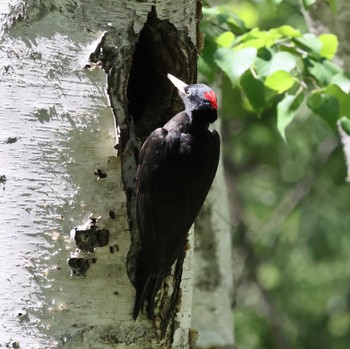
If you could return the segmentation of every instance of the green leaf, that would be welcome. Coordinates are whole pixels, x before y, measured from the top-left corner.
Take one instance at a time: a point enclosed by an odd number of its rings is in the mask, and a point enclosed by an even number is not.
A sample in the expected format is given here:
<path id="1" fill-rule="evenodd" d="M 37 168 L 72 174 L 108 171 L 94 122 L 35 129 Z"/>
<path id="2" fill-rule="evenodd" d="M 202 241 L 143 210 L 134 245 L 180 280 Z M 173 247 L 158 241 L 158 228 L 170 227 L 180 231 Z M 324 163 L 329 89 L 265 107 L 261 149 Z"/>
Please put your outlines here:
<path id="1" fill-rule="evenodd" d="M 333 129 L 335 128 L 337 119 L 339 118 L 340 106 L 338 99 L 332 95 L 326 94 L 320 91 L 313 94 L 308 98 L 307 103 L 308 107 L 314 112 L 327 122 Z"/>
<path id="2" fill-rule="evenodd" d="M 233 33 L 231 31 L 227 31 L 225 32 L 215 39 L 215 42 L 219 45 L 217 46 L 223 47 L 227 47 L 225 48 L 231 47 L 232 44 L 235 37 Z"/>
<path id="3" fill-rule="evenodd" d="M 328 85 L 331 81 L 334 75 L 342 72 L 342 69 L 338 66 L 332 62 L 326 60 L 320 62 L 313 59 L 307 58 L 304 61 L 305 67 L 306 69 L 310 74 L 316 78 L 317 83 L 321 84 L 321 86 L 323 86 Z"/>
<path id="4" fill-rule="evenodd" d="M 258 51 L 254 48 L 247 48 L 237 51 L 227 48 L 219 48 L 216 52 L 214 56 L 215 61 L 222 71 L 224 71 L 234 85 L 239 81 L 242 74 L 247 70 L 248 70 L 253 63 L 255 59 Z"/>
<path id="5" fill-rule="evenodd" d="M 276 31 L 285 37 L 292 37 L 292 38 L 301 36 L 301 32 L 297 29 L 296 29 L 289 25 L 283 25 L 277 28 L 269 30 L 272 31 Z"/>
<path id="6" fill-rule="evenodd" d="M 234 11 L 245 24 L 247 28 L 252 28 L 257 26 L 260 20 L 260 13 L 258 7 L 251 3 L 246 1 L 240 3 L 238 7 L 234 5 Z"/>
<path id="7" fill-rule="evenodd" d="M 298 46 L 307 51 L 317 55 L 318 56 L 320 55 L 321 51 L 323 45 L 319 38 L 315 36 L 316 35 L 309 33 L 305 33 L 302 37 L 296 38 L 294 39 Z"/>
<path id="8" fill-rule="evenodd" d="M 264 289 L 271 290 L 275 288 L 280 284 L 282 279 L 281 270 L 277 267 L 276 266 L 269 263 L 261 263 L 257 270 L 257 276 L 262 285 L 263 285 Z"/>
<path id="9" fill-rule="evenodd" d="M 198 61 L 198 66 L 200 73 L 204 75 L 208 80 L 209 82 L 213 82 L 216 76 L 218 68 L 214 60 L 214 54 L 217 50 L 217 46 L 215 42 L 212 40 L 210 40 L 206 35 L 205 40 L 205 44 L 201 54 Z"/>
<path id="10" fill-rule="evenodd" d="M 303 0 L 303 3 L 304 7 L 308 7 L 312 5 L 317 1 L 315 0 Z"/>
<path id="11" fill-rule="evenodd" d="M 267 60 L 259 58 L 256 59 L 255 67 L 259 76 L 264 77 L 268 76 L 279 70 L 283 70 L 289 72 L 293 70 L 296 66 L 298 58 L 294 55 L 288 52 L 278 52 L 275 54 L 271 51 L 272 55 L 271 59 Z"/>
<path id="12" fill-rule="evenodd" d="M 346 133 L 348 135 L 350 135 L 350 119 L 345 116 L 344 116 L 340 118 L 339 121 L 342 128 Z"/>
<path id="13" fill-rule="evenodd" d="M 327 2 L 329 6 L 334 13 L 336 13 L 336 0 L 327 0 Z"/>
<path id="14" fill-rule="evenodd" d="M 248 70 L 241 76 L 240 84 L 245 94 L 254 110 L 259 116 L 266 107 L 265 96 L 265 89 L 264 85 L 261 81 L 256 79 L 252 74 L 250 70 Z"/>
<path id="15" fill-rule="evenodd" d="M 350 118 L 350 98 L 349 94 L 345 93 L 339 86 L 332 84 L 325 89 L 325 93 L 326 93 L 331 96 L 336 98 L 337 102 L 339 105 L 339 110 L 338 114 L 334 117 L 345 116 L 344 115 Z M 335 122 L 334 118 L 332 120 L 333 123 Z M 334 128 L 334 124 L 330 125 Z"/>
<path id="16" fill-rule="evenodd" d="M 338 45 L 338 40 L 336 35 L 332 34 L 323 34 L 319 36 L 319 38 L 322 44 L 321 52 L 321 56 L 326 58 L 328 59 L 332 59 L 337 51 Z"/>
<path id="17" fill-rule="evenodd" d="M 251 31 L 243 35 L 237 39 L 236 46 L 241 49 L 241 48 L 254 47 L 258 49 L 265 47 L 269 48 L 270 47 L 276 44 L 279 39 L 281 39 L 282 35 L 278 29 L 272 29 L 268 31 L 262 31 L 258 28 L 253 28 Z"/>
<path id="18" fill-rule="evenodd" d="M 277 128 L 285 142 L 286 141 L 285 134 L 285 130 L 286 128 L 298 113 L 300 106 L 304 98 L 304 94 L 300 93 L 299 95 L 286 95 L 282 101 L 278 103 L 277 108 Z"/>
<path id="19" fill-rule="evenodd" d="M 334 75 L 331 80 L 331 84 L 332 83 L 336 85 L 344 92 L 348 94 L 349 94 L 350 90 L 350 74 L 348 73 L 341 73 Z"/>
<path id="20" fill-rule="evenodd" d="M 283 70 L 280 70 L 275 72 L 271 75 L 266 78 L 265 82 L 265 86 L 278 92 L 278 93 L 282 93 L 288 90 L 289 89 L 293 86 L 295 82 L 295 78 L 289 73 Z"/>
<path id="21" fill-rule="evenodd" d="M 204 7 L 202 8 L 203 18 L 201 22 L 201 29 L 203 29 L 206 34 L 212 33 L 210 34 L 216 33 L 215 36 L 219 36 L 222 31 L 222 29 L 233 32 L 243 34 L 246 30 L 244 23 L 229 7 L 222 5 L 223 6 Z"/>

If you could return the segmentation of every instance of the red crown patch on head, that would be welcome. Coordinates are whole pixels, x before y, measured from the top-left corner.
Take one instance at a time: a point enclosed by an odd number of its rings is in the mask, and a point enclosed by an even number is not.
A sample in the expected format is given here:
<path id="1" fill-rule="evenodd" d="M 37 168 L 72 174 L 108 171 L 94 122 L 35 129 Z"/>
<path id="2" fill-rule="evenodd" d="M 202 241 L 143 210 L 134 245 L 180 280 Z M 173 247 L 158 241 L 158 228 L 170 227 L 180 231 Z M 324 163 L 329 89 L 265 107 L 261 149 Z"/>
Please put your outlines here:
<path id="1" fill-rule="evenodd" d="M 217 109 L 217 99 L 215 94 L 213 90 L 211 90 L 209 91 L 204 93 L 204 98 L 208 100 L 211 104 L 212 108 Z"/>

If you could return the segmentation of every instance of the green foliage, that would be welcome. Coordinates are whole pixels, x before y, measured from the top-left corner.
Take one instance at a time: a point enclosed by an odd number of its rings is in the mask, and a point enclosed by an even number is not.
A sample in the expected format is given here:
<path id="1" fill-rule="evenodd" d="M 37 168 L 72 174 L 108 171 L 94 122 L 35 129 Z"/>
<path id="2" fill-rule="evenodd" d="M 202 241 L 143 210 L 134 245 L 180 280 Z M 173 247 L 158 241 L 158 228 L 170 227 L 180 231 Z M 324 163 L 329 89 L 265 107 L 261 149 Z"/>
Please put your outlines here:
<path id="1" fill-rule="evenodd" d="M 199 63 L 201 74 L 218 89 L 221 96 L 220 110 L 223 159 L 231 203 L 232 214 L 234 218 L 233 237 L 235 286 L 235 339 L 237 348 L 264 349 L 296 348 L 301 349 L 347 349 L 350 342 L 350 273 L 349 264 L 350 246 L 349 185 L 344 180 L 347 173 L 342 150 L 335 132 L 337 121 L 350 136 L 350 76 L 332 61 L 338 45 L 337 38 L 331 34 L 324 34 L 318 37 L 307 33 L 300 19 L 299 0 L 237 0 L 225 15 L 226 8 L 222 6 L 210 9 L 210 17 L 204 16 L 205 47 Z M 304 5 L 311 5 L 314 1 L 304 0 Z M 236 9 L 238 14 L 229 19 Z"/>
<path id="2" fill-rule="evenodd" d="M 296 95 L 286 95 L 282 101 L 278 103 L 277 108 L 277 128 L 285 141 L 285 129 L 297 114 L 299 110 L 301 104 L 304 98 L 304 94 L 300 94 Z"/>
<path id="3" fill-rule="evenodd" d="M 306 7 L 308 7 L 316 3 L 317 0 L 303 0 L 303 5 Z"/>
<path id="4" fill-rule="evenodd" d="M 326 121 L 331 127 L 335 127 L 335 123 L 337 119 L 336 115 L 339 115 L 339 104 L 337 98 L 328 94 L 321 92 L 316 92 L 308 98 L 308 105 L 312 110 Z"/>
<path id="5" fill-rule="evenodd" d="M 282 137 L 285 138 L 285 130 L 299 110 L 306 96 L 306 105 L 316 114 L 322 118 L 334 128 L 337 120 L 343 116 L 350 117 L 349 101 L 350 97 L 350 77 L 338 66 L 331 61 L 336 53 L 338 45 L 337 37 L 332 34 L 323 34 L 318 37 L 309 33 L 304 34 L 299 30 L 289 25 L 284 25 L 267 30 L 262 30 L 256 27 L 250 30 L 245 28 L 244 24 L 231 10 L 223 6 L 218 6 L 208 9 L 204 9 L 204 19 L 202 25 L 202 29 L 205 34 L 205 44 L 206 50 L 200 59 L 199 66 L 202 73 L 211 82 L 215 79 L 217 72 L 221 71 L 229 78 L 233 85 L 241 89 L 246 100 L 248 108 L 260 116 L 264 111 L 273 105 L 277 105 L 277 127 Z"/>
<path id="6" fill-rule="evenodd" d="M 318 2 L 325 1 L 334 13 L 336 10 L 336 0 L 307 0 L 303 0 L 303 3 L 304 7 L 308 8 L 309 6 L 313 5 L 318 1 Z"/>
<path id="7" fill-rule="evenodd" d="M 345 131 L 347 135 L 350 135 L 350 120 L 348 118 L 344 117 L 343 116 L 340 120 L 341 126 L 344 131 Z"/>

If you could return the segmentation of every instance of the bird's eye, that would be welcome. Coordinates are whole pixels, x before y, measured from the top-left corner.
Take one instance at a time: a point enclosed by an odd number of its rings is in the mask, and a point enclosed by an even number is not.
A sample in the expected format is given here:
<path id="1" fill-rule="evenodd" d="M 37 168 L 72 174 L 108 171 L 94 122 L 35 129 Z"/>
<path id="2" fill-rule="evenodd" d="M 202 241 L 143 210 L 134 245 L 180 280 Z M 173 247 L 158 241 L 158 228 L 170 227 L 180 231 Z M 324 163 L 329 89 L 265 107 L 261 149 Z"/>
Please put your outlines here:
<path id="1" fill-rule="evenodd" d="M 186 96 L 190 96 L 191 95 L 191 91 L 188 90 L 186 94 L 188 95 Z"/>

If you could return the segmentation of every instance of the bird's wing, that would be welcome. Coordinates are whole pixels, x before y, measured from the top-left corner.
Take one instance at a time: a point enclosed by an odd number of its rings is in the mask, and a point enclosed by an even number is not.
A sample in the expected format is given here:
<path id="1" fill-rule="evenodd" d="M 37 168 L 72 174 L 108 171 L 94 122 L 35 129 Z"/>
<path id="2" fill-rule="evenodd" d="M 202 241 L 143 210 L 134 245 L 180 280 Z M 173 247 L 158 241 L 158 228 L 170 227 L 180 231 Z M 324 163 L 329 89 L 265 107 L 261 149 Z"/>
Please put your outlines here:
<path id="1" fill-rule="evenodd" d="M 199 140 L 195 147 L 199 149 L 194 151 L 198 156 L 199 152 L 201 156 L 198 160 L 194 159 L 193 187 L 193 192 L 189 203 L 190 209 L 188 220 L 188 229 L 189 229 L 197 216 L 202 206 L 209 191 L 215 176 L 220 156 L 220 137 L 217 131 L 213 130 L 214 131 L 207 131 L 201 140 Z"/>
<path id="2" fill-rule="evenodd" d="M 140 151 L 139 165 L 137 179 L 137 192 L 136 205 L 138 225 L 140 231 L 142 246 L 147 258 L 150 269 L 155 274 L 170 267 L 168 262 L 173 249 L 178 243 L 179 237 L 184 229 L 181 216 L 187 215 L 185 207 L 187 205 L 184 201 L 177 209 L 178 201 L 176 193 L 176 181 L 172 175 L 172 164 L 177 162 L 179 150 L 179 138 L 170 136 L 168 131 L 163 128 L 158 128 L 148 138 L 142 147 Z"/>
<path id="3" fill-rule="evenodd" d="M 142 147 L 140 153 L 140 160 L 137 179 L 137 197 L 136 204 L 138 224 L 144 249 L 152 272 L 156 273 L 170 268 L 182 248 L 187 237 L 187 233 L 199 211 L 209 190 L 216 171 L 220 148 L 220 141 L 217 133 L 208 131 L 201 137 L 193 137 L 192 135 L 172 130 L 167 131 L 163 128 L 159 128 L 150 135 Z"/>

